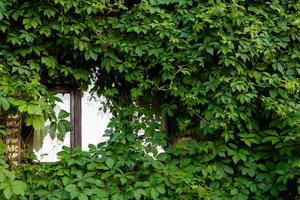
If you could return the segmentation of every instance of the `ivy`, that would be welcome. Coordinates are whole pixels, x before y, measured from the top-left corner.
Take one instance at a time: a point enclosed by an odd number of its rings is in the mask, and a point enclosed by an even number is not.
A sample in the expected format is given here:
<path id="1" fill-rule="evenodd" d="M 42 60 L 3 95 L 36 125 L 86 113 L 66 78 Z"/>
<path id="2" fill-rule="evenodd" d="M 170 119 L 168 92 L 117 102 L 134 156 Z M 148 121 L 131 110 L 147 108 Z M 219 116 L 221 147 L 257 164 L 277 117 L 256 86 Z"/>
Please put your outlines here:
<path id="1" fill-rule="evenodd" d="M 57 100 L 45 87 L 54 83 L 74 84 L 85 90 L 93 80 L 95 94 L 107 96 L 107 105 L 112 111 L 114 116 L 109 133 L 110 141 L 105 146 L 91 147 L 89 153 L 76 150 L 67 150 L 61 153 L 62 161 L 49 166 L 40 164 L 25 165 L 16 178 L 27 184 L 28 189 L 19 182 L 17 191 L 8 189 L 2 198 L 29 197 L 34 199 L 206 199 L 293 199 L 298 195 L 300 118 L 299 94 L 300 88 L 300 39 L 299 2 L 291 0 L 269 0 L 263 1 L 233 0 L 229 1 L 213 0 L 204 1 L 184 0 L 100 1 L 87 0 L 18 1 L 0 1 L 0 106 L 5 114 L 22 114 L 28 125 L 40 130 L 45 120 L 52 119 L 51 131 L 63 133 L 71 128 L 64 120 L 66 113 L 55 116 L 53 106 Z M 160 119 L 167 126 L 168 135 L 161 130 Z M 157 145 L 164 146 L 165 152 L 157 155 Z M 137 133 L 142 130 L 146 133 L 142 136 Z"/>

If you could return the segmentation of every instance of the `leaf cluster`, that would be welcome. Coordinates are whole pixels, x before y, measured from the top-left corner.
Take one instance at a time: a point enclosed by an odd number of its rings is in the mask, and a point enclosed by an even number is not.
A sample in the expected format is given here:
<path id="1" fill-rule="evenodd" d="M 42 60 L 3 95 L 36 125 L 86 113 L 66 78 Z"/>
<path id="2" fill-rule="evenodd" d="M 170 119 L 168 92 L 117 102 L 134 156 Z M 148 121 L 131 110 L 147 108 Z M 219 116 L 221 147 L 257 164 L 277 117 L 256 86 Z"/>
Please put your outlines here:
<path id="1" fill-rule="evenodd" d="M 94 159 L 92 154 L 77 152 L 76 159 L 65 155 L 64 161 L 51 167 L 41 166 L 51 171 L 44 172 L 54 183 L 44 182 L 42 177 L 39 184 L 29 181 L 29 187 L 43 188 L 40 194 L 33 193 L 33 198 L 55 198 L 59 195 L 66 199 L 79 198 L 101 198 L 93 193 L 93 188 L 104 189 L 105 198 L 125 199 L 136 198 L 154 199 L 160 197 L 168 199 L 193 198 L 232 199 L 277 199 L 292 198 L 296 197 L 299 176 L 300 102 L 300 27 L 299 2 L 292 0 L 268 0 L 264 1 L 234 0 L 227 1 L 215 0 L 202 1 L 190 0 L 155 0 L 125 1 L 63 0 L 43 1 L 9 0 L 0 2 L 0 76 L 0 106 L 7 113 L 19 112 L 25 114 L 27 124 L 39 128 L 43 122 L 53 114 L 54 97 L 45 89 L 48 84 L 76 84 L 85 89 L 92 79 L 95 93 L 106 96 L 109 100 L 107 104 L 115 115 L 110 133 L 111 143 L 107 150 L 111 148 L 112 154 L 101 153 L 102 157 Z M 169 148 L 165 148 L 167 160 L 161 161 L 149 158 L 129 144 L 138 145 L 142 140 L 138 136 L 136 129 L 146 130 L 148 141 L 165 146 L 166 141 L 157 134 L 157 125 L 151 120 L 145 120 L 140 126 L 137 120 L 145 114 L 139 108 L 154 112 L 164 120 L 167 127 Z M 96 166 L 107 167 L 98 174 L 96 169 L 88 170 L 87 164 L 93 160 Z M 173 183 L 164 172 L 174 172 L 179 181 Z M 130 168 L 130 155 L 137 155 L 135 168 Z M 60 179 L 59 170 L 67 170 L 64 181 Z M 94 181 L 84 181 L 92 176 L 103 182 Z M 71 160 L 80 161 L 80 164 L 67 164 Z M 74 165 L 74 173 L 68 168 Z M 49 190 L 54 192 L 44 193 Z"/>

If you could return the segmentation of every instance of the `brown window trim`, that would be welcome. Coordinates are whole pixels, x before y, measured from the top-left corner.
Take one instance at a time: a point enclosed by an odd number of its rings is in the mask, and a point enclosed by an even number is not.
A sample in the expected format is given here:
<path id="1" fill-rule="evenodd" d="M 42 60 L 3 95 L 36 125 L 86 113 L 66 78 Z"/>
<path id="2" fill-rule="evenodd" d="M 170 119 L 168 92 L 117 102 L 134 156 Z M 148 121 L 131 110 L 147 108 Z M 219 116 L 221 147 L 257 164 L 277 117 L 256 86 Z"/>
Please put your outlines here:
<path id="1" fill-rule="evenodd" d="M 70 95 L 70 117 L 71 123 L 73 128 L 70 134 L 70 147 L 73 148 L 77 148 L 75 147 L 81 148 L 82 146 L 82 115 L 81 100 L 82 94 L 78 88 L 76 87 L 54 86 L 56 87 L 48 87 L 49 91 L 52 91 L 56 93 L 69 93 Z"/>

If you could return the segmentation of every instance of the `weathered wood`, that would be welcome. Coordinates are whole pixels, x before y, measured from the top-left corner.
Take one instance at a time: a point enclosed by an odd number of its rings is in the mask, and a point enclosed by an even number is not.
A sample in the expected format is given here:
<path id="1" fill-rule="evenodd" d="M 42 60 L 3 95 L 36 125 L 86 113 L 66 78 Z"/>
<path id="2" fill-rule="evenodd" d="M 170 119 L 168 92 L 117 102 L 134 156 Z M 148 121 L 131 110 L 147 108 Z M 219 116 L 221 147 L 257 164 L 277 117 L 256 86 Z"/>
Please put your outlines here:
<path id="1" fill-rule="evenodd" d="M 22 147 L 21 149 L 22 140 L 21 136 L 22 126 L 22 119 L 21 115 L 18 113 L 13 115 L 14 114 L 7 115 L 5 122 L 5 125 L 7 134 L 5 137 L 5 142 L 7 146 L 6 161 L 12 166 L 13 164 L 17 164 L 21 159 Z"/>
<path id="2" fill-rule="evenodd" d="M 71 122 L 73 126 L 73 128 L 71 136 L 71 147 L 73 148 L 77 147 L 81 148 L 82 144 L 82 114 L 81 101 L 82 95 L 80 91 L 78 90 L 72 90 L 71 107 Z"/>

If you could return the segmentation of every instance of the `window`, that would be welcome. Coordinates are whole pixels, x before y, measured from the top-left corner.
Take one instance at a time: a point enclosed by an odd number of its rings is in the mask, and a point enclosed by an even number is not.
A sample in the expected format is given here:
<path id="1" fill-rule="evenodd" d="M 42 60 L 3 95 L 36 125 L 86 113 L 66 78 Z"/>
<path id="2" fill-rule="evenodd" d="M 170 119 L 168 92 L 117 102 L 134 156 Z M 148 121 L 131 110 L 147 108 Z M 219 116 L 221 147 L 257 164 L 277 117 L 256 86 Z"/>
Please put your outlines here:
<path id="1" fill-rule="evenodd" d="M 63 140 L 60 140 L 56 137 L 51 137 L 51 135 L 48 130 L 48 128 L 45 128 L 45 133 L 41 134 L 34 133 L 34 137 L 33 144 L 34 148 L 33 150 L 38 160 L 42 162 L 52 162 L 57 161 L 57 153 L 62 150 L 62 146 L 66 146 L 70 147 L 71 145 L 71 141 L 70 132 L 66 134 Z M 70 93 L 58 93 L 57 96 L 64 102 L 58 102 L 55 108 L 55 112 L 58 114 L 60 110 L 64 110 L 68 112 L 70 112 L 71 106 L 71 97 Z M 48 120 L 44 126 L 49 127 L 50 123 Z M 68 117 L 67 121 L 70 121 L 70 117 Z M 44 138 L 39 138 L 42 137 Z"/>
<path id="2" fill-rule="evenodd" d="M 105 98 L 101 97 L 92 98 L 90 94 L 86 92 L 82 93 L 75 89 L 55 88 L 54 91 L 57 92 L 57 96 L 64 102 L 58 102 L 55 108 L 55 112 L 58 114 L 60 110 L 64 110 L 70 113 L 69 121 L 70 121 L 74 129 L 69 133 L 67 133 L 62 141 L 56 138 L 51 137 L 50 133 L 47 130 L 47 126 L 49 126 L 49 122 L 46 122 L 45 127 L 46 125 L 45 131 L 42 138 L 38 138 L 39 134 L 35 134 L 33 140 L 33 146 L 39 148 L 35 148 L 34 152 L 37 157 L 37 160 L 41 162 L 54 162 L 58 160 L 57 155 L 58 152 L 61 151 L 63 146 L 73 147 L 80 147 L 84 150 L 88 150 L 88 144 L 97 144 L 108 139 L 103 136 L 111 117 L 111 113 L 105 113 L 101 108 L 101 102 L 105 101 Z"/>
<path id="3" fill-rule="evenodd" d="M 102 109 L 101 111 L 102 106 L 101 106 L 103 101 L 105 101 L 105 98 L 101 97 L 92 98 L 90 94 L 86 92 L 84 94 L 83 92 L 82 103 L 82 127 L 81 131 L 82 135 L 82 143 L 81 145 L 83 150 L 88 150 L 88 145 L 91 144 L 96 144 L 100 142 L 106 141 L 108 138 L 104 136 L 104 134 L 111 117 L 111 113 L 105 113 Z"/>

